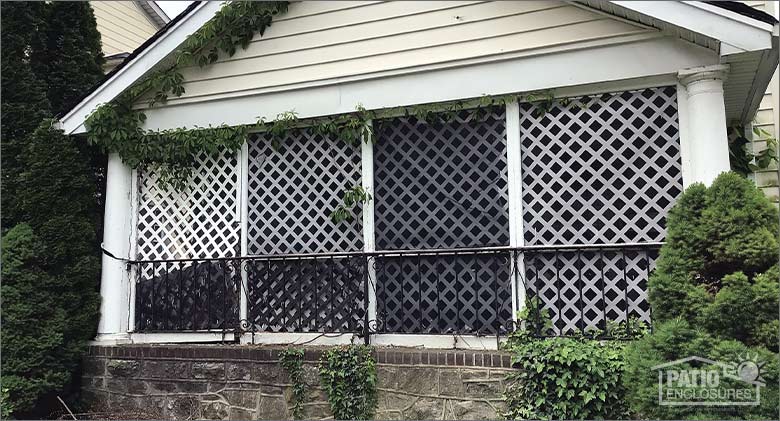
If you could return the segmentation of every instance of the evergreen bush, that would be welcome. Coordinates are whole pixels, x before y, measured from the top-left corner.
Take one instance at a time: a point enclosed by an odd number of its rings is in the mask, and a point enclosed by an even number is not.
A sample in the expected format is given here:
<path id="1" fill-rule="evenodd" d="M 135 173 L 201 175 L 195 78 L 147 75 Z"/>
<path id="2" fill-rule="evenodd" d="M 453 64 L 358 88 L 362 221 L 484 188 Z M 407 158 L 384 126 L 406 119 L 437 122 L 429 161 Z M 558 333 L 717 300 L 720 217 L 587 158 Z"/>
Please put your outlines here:
<path id="1" fill-rule="evenodd" d="M 83 161 L 74 140 L 51 128 L 52 122 L 46 119 L 29 139 L 25 154 L 25 170 L 20 176 L 20 186 L 25 195 L 20 197 L 19 206 L 28 222 L 8 232 L 3 247 L 3 387 L 9 387 L 9 400 L 15 411 L 14 416 L 39 416 L 59 405 L 53 400 L 57 394 L 69 399 L 79 391 L 70 383 L 88 342 L 95 335 L 99 306 L 99 262 L 94 227 L 90 217 L 94 203 L 95 192 L 88 163 Z M 30 331 L 46 332 L 45 339 L 30 340 Z"/>
<path id="2" fill-rule="evenodd" d="M 0 34 L 2 47 L 0 51 L 2 70 L 0 101 L 0 112 L 2 116 L 2 125 L 0 125 L 0 139 L 2 143 L 1 164 L 2 168 L 1 185 L 2 218 L 0 224 L 4 232 L 23 220 L 16 205 L 16 199 L 19 189 L 19 176 L 23 168 L 21 157 L 27 137 L 33 132 L 43 118 L 49 115 L 49 108 L 46 85 L 33 70 L 30 57 L 34 38 L 44 21 L 45 3 L 31 2 L 0 2 L 0 17 L 2 30 Z"/>
<path id="3" fill-rule="evenodd" d="M 625 353 L 627 399 L 633 412 L 644 417 L 672 419 L 677 418 L 772 418 L 778 415 L 778 356 L 780 288 L 778 282 L 778 210 L 751 181 L 733 173 L 723 173 L 708 188 L 696 183 L 685 191 L 669 214 L 667 224 L 667 239 L 648 285 L 655 329 L 653 333 L 630 344 Z M 741 358 L 757 357 L 762 362 L 761 375 L 768 386 L 761 393 L 761 405 L 757 407 L 700 408 L 664 406 L 658 404 L 658 377 L 652 366 L 695 355 L 718 361 L 735 361 Z"/>
<path id="4" fill-rule="evenodd" d="M 100 38 L 89 3 L 57 2 L 2 2 L 2 159 L 2 224 L 3 232 L 2 279 L 2 350 L 3 362 L 1 400 L 3 417 L 47 417 L 62 407 L 55 399 L 60 396 L 74 406 L 77 392 L 78 365 L 87 343 L 95 335 L 98 316 L 99 251 L 95 228 L 100 226 L 99 189 L 102 179 L 104 158 L 87 147 L 83 139 L 70 138 L 52 127 L 53 121 L 45 119 L 70 107 L 102 76 L 102 56 Z"/>

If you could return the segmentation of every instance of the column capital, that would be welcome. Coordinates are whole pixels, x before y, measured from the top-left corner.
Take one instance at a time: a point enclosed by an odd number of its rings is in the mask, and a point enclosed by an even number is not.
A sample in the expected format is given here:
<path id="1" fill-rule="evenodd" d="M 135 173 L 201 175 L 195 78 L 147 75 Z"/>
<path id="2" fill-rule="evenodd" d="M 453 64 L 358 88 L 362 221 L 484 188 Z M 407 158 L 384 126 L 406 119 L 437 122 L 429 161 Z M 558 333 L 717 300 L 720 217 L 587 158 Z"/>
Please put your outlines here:
<path id="1" fill-rule="evenodd" d="M 729 65 L 710 65 L 708 66 L 703 66 L 680 70 L 677 76 L 681 84 L 687 86 L 692 83 L 704 80 L 715 80 L 724 81 L 726 78 L 729 71 Z"/>

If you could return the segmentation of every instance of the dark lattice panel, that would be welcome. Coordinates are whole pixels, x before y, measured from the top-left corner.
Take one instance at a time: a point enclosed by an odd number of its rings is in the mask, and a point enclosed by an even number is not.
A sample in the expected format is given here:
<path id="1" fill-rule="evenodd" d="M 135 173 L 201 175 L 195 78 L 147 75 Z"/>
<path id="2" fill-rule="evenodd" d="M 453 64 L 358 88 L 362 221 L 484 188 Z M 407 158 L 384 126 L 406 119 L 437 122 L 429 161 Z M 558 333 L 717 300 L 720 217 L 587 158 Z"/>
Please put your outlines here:
<path id="1" fill-rule="evenodd" d="M 365 312 L 364 277 L 366 266 L 366 258 L 362 256 L 352 256 L 314 259 L 249 261 L 247 265 L 249 290 L 249 319 L 255 330 L 273 332 L 354 332 L 361 331 Z"/>
<path id="2" fill-rule="evenodd" d="M 250 254 L 275 254 L 356 251 L 363 248 L 360 210 L 356 210 L 354 219 L 336 224 L 329 217 L 331 211 L 341 203 L 344 189 L 361 183 L 360 170 L 361 154 L 359 146 L 313 134 L 309 128 L 290 133 L 275 151 L 269 134 L 254 134 L 249 139 L 248 236 L 248 249 Z"/>
<path id="3" fill-rule="evenodd" d="M 240 242 L 240 230 L 236 199 L 238 190 L 239 167 L 235 154 L 221 154 L 214 156 L 203 154 L 199 159 L 191 177 L 184 189 L 163 188 L 157 183 L 158 177 L 152 170 L 139 172 L 139 201 L 137 231 L 137 259 L 142 260 L 155 260 L 220 257 L 231 257 L 239 254 Z M 142 276 L 145 281 L 161 273 L 151 271 L 151 266 L 147 266 Z"/>
<path id="4" fill-rule="evenodd" d="M 622 251 L 596 250 L 567 251 L 527 253 L 525 259 L 526 271 L 526 288 L 529 298 L 539 297 L 539 301 L 552 321 L 552 332 L 542 332 L 549 334 L 563 334 L 598 329 L 602 330 L 608 327 L 607 322 L 622 322 L 629 318 L 635 318 L 646 322 L 650 322 L 650 309 L 646 296 L 648 275 L 654 269 L 657 250 L 630 250 Z"/>
<path id="5" fill-rule="evenodd" d="M 674 86 L 603 95 L 591 101 L 587 108 L 578 107 L 576 100 L 567 105 L 556 103 L 548 113 L 542 113 L 533 105 L 523 104 L 520 110 L 524 236 L 527 245 L 610 243 L 662 241 L 665 237 L 665 216 L 682 189 L 680 150 L 676 94 Z"/>
<path id="6" fill-rule="evenodd" d="M 486 255 L 378 257 L 376 264 L 377 292 L 377 314 L 380 331 L 398 333 L 482 333 L 486 334 L 505 333 L 511 329 L 512 313 L 509 253 Z"/>
<path id="7" fill-rule="evenodd" d="M 461 111 L 454 120 L 429 123 L 413 117 L 400 117 L 378 122 L 375 126 L 378 138 L 374 148 L 375 182 L 375 227 L 377 248 L 385 250 L 446 248 L 509 245 L 508 216 L 505 113 L 503 108 L 494 108 L 485 115 L 471 111 Z"/>
<path id="8" fill-rule="evenodd" d="M 204 262 L 179 262 L 139 264 L 140 273 L 154 273 L 159 274 L 151 279 L 141 279 L 136 288 L 136 330 L 141 331 L 183 331 L 237 329 L 239 324 L 239 291 L 241 279 L 235 265 L 219 261 L 208 261 Z"/>

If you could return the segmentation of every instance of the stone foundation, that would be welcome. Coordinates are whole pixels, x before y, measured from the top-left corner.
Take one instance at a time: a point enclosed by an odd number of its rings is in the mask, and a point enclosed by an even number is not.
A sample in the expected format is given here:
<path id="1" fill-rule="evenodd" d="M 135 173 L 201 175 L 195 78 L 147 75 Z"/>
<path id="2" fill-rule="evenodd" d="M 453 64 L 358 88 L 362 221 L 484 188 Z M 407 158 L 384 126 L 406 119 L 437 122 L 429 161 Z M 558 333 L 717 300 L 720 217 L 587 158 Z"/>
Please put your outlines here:
<path id="1" fill-rule="evenodd" d="M 118 415 L 127 414 L 152 418 L 179 419 L 291 419 L 291 386 L 286 371 L 278 364 L 280 348 L 256 347 L 229 345 L 176 345 L 154 346 L 125 345 L 106 347 L 91 347 L 84 361 L 82 388 L 84 401 L 95 411 Z M 505 378 L 510 371 L 510 355 L 498 352 L 411 350 L 378 348 L 376 352 L 378 383 L 378 406 L 375 419 L 500 419 Z M 309 388 L 309 398 L 304 404 L 305 419 L 325 419 L 332 418 L 327 398 L 320 386 L 317 365 L 322 348 L 307 348 L 304 357 L 304 379 Z"/>

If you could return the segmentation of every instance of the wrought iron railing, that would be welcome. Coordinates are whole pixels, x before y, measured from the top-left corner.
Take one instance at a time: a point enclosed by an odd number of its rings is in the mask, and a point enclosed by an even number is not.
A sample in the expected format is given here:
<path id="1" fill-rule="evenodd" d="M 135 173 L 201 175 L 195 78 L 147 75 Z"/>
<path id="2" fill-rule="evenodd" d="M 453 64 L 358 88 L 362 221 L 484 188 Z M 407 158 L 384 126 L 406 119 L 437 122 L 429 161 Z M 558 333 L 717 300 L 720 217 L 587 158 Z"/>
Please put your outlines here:
<path id="1" fill-rule="evenodd" d="M 509 248 L 503 247 L 422 251 L 393 251 L 245 257 L 132 262 L 135 276 L 135 330 L 141 332 L 177 332 L 216 331 L 241 333 L 282 332 L 354 333 L 367 338 L 371 333 L 399 333 L 505 335 L 515 329 L 514 307 L 527 303 L 533 322 L 525 324 L 538 335 L 561 335 L 609 330 L 612 325 L 634 319 L 649 322 L 650 310 L 646 298 L 646 283 L 661 243 L 644 244 L 563 246 Z"/>

